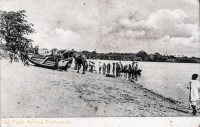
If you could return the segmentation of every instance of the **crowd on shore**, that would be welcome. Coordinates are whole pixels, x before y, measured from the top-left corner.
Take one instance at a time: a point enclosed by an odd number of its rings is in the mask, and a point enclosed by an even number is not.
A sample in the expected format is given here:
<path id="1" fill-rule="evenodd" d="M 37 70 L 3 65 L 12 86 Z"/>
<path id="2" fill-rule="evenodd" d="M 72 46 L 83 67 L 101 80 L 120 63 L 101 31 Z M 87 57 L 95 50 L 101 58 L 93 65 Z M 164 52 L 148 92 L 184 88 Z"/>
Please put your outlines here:
<path id="1" fill-rule="evenodd" d="M 98 63 L 96 63 L 93 61 L 89 61 L 89 63 L 84 67 L 85 69 L 85 71 L 89 71 L 89 72 L 101 74 L 106 76 L 107 77 L 115 77 L 119 78 L 126 79 L 133 82 L 137 81 L 141 74 L 141 71 L 138 66 L 138 62 L 132 61 L 132 64 L 122 64 L 122 62 L 105 63 L 99 62 L 98 65 L 95 65 Z M 10 52 L 9 55 L 10 59 L 9 63 L 15 62 L 19 62 L 20 58 L 24 66 L 29 65 L 29 63 L 25 53 L 17 51 L 15 52 Z M 77 69 L 76 63 L 75 65 L 75 69 Z"/>
<path id="2" fill-rule="evenodd" d="M 93 61 L 89 61 L 89 63 L 86 67 L 86 70 L 93 73 L 96 73 L 104 75 L 107 77 L 115 77 L 125 79 L 131 81 L 137 81 L 140 75 L 141 75 L 141 71 L 138 66 L 138 62 L 133 61 L 132 64 L 122 64 L 122 62 L 105 63 L 99 62 L 100 63 L 96 63 Z M 97 64 L 99 65 L 96 65 Z"/>

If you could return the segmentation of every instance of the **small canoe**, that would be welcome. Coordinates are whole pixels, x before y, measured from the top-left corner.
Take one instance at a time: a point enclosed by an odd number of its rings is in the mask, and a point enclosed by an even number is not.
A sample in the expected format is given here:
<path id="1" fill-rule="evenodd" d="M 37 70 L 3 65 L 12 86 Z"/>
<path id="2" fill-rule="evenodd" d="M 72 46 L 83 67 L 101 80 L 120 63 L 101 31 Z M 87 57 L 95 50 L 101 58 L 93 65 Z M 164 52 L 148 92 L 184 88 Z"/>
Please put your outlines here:
<path id="1" fill-rule="evenodd" d="M 119 73 L 128 73 L 137 75 L 141 75 L 142 70 L 138 69 L 140 70 L 124 70 Z"/>
<path id="2" fill-rule="evenodd" d="M 136 75 L 141 75 L 142 70 L 138 69 L 140 70 L 132 70 L 125 72 L 128 73 Z"/>
<path id="3" fill-rule="evenodd" d="M 65 69 L 65 70 L 71 66 L 72 60 L 72 59 L 68 58 L 70 59 L 66 59 L 62 60 L 58 59 L 58 62 L 56 62 L 49 60 L 45 60 L 45 58 L 39 57 L 32 55 L 34 56 L 28 56 L 27 54 L 27 59 L 33 64 L 38 67 L 40 67 L 50 69 L 59 69 L 57 68 L 61 69 Z"/>

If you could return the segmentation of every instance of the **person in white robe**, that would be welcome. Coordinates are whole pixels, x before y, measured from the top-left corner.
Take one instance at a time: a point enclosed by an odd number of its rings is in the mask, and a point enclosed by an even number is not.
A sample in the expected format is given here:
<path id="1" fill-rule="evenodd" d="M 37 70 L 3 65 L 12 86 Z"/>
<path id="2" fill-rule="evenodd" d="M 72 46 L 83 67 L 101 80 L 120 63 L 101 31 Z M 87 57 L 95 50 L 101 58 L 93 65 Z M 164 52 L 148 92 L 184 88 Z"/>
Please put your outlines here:
<path id="1" fill-rule="evenodd" d="M 189 96 L 189 100 L 192 108 L 193 108 L 193 110 L 192 114 L 195 115 L 196 115 L 197 111 L 196 107 L 196 103 L 199 98 L 199 94 L 200 84 L 198 80 L 197 81 L 198 75 L 199 74 L 193 74 L 192 76 L 192 80 L 190 80 L 189 85 L 187 88 L 190 90 Z"/>

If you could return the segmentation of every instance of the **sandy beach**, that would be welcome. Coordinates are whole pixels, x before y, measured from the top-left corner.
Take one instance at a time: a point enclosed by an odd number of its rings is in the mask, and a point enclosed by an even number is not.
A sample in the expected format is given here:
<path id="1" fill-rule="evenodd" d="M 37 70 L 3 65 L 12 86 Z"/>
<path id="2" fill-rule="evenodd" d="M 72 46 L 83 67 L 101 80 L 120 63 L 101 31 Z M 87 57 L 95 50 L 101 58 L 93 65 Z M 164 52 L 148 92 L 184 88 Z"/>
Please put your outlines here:
<path id="1" fill-rule="evenodd" d="M 128 117 L 139 117 L 148 116 L 154 117 L 161 116 L 165 117 L 172 116 L 193 116 L 189 113 L 193 110 L 172 101 L 166 99 L 150 91 L 135 83 L 123 79 L 104 77 L 106 76 L 86 72 L 86 74 L 76 73 L 72 66 L 68 71 L 51 70 L 32 66 L 34 65 L 25 66 L 20 62 L 15 62 L 12 64 L 8 63 L 9 59 L 1 59 L 1 117 L 6 118 L 26 117 L 27 118 L 34 117 L 39 118 L 44 117 L 48 118 L 77 117 L 121 117 L 119 116 Z M 200 116 L 198 112 L 196 116 Z"/>

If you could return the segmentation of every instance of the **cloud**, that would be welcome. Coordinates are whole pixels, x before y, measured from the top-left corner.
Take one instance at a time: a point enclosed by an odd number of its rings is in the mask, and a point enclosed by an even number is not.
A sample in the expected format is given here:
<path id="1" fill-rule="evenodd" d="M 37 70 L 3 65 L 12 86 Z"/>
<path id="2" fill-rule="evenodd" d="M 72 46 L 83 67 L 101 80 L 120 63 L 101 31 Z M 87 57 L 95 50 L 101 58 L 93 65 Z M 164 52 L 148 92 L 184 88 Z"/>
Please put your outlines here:
<path id="1" fill-rule="evenodd" d="M 52 49 L 50 48 L 66 49 L 85 50 L 89 50 L 94 49 L 93 45 L 88 45 L 87 41 L 85 41 L 81 35 L 77 33 L 70 30 L 64 30 L 61 28 L 56 28 L 53 30 L 49 30 L 47 29 L 39 32 L 34 35 L 32 35 L 28 36 L 34 39 L 34 45 L 39 45 L 40 48 L 47 48 Z"/>
<path id="2" fill-rule="evenodd" d="M 133 18 L 128 17 L 119 19 L 114 23 L 103 26 L 101 30 L 102 38 L 101 40 L 103 41 L 100 45 L 102 48 L 106 46 L 110 47 L 119 51 L 133 51 L 137 52 L 139 50 L 145 50 L 150 53 L 156 52 L 165 53 L 183 54 L 185 55 L 187 54 L 192 55 L 199 56 L 199 52 L 197 52 L 199 49 L 199 29 L 197 24 L 191 24 L 185 21 L 190 17 L 183 10 L 177 9 L 175 10 L 163 9 L 157 11 L 149 16 L 148 20 L 135 20 L 134 16 Z"/>
<path id="3" fill-rule="evenodd" d="M 192 40 L 198 41 L 197 34 L 199 31 L 197 24 L 189 24 L 185 23 L 186 19 L 190 18 L 189 17 L 184 11 L 180 10 L 172 10 L 164 9 L 156 12 L 149 16 L 149 17 L 146 21 L 142 20 L 141 21 L 137 21 L 127 18 L 120 19 L 117 23 L 112 26 L 108 26 L 106 30 L 104 25 L 103 34 L 121 33 L 120 32 L 124 31 L 124 35 L 121 36 L 129 36 L 129 38 L 133 37 L 136 39 L 145 39 L 149 40 L 154 39 L 158 39 L 167 36 L 174 37 L 178 37 L 195 38 Z"/>
<path id="4" fill-rule="evenodd" d="M 193 5 L 193 6 L 197 6 L 198 8 L 199 4 L 199 0 L 186 0 L 187 3 Z"/>
<path id="5" fill-rule="evenodd" d="M 97 49 L 97 52 L 137 52 L 140 50 L 144 50 L 150 53 L 154 53 L 160 51 L 160 53 L 168 52 L 172 52 L 176 53 L 184 51 L 189 54 L 189 50 L 198 49 L 199 37 L 199 9 L 197 0 L 170 0 L 166 1 L 154 0 L 148 0 L 144 1 L 138 0 L 111 1 L 101 0 L 86 0 L 82 1 L 78 0 L 69 1 L 63 0 L 14 0 L 10 1 L 4 0 L 0 2 L 0 10 L 13 11 L 24 9 L 27 11 L 27 21 L 33 23 L 37 33 L 30 36 L 34 41 L 34 45 L 40 45 L 40 47 L 46 47 L 50 48 L 54 47 L 61 48 L 68 48 L 87 49 L 92 50 Z M 174 46 L 178 46 L 177 51 L 176 49 L 172 50 Z M 186 45 L 191 48 L 187 50 Z"/>
<path id="6" fill-rule="evenodd" d="M 125 31 L 125 35 L 123 36 L 127 36 L 128 31 L 130 34 L 129 30 L 134 31 L 138 31 L 138 36 L 136 35 L 132 35 L 137 39 L 145 39 L 149 40 L 154 39 L 158 39 L 163 37 L 167 35 L 171 37 L 188 37 L 188 38 L 193 36 L 193 34 L 197 33 L 199 30 L 197 25 L 195 24 L 186 24 L 184 21 L 190 17 L 183 11 L 181 10 L 172 10 L 164 9 L 156 12 L 149 16 L 149 17 L 145 22 L 144 20 L 138 21 L 133 20 L 128 18 L 120 19 L 118 24 L 117 24 L 113 27 L 114 29 L 106 33 L 110 34 L 116 32 Z"/>
<path id="7" fill-rule="evenodd" d="M 50 31 L 48 32 L 49 36 L 57 38 L 64 38 L 70 40 L 76 39 L 80 38 L 80 36 L 74 32 L 69 30 L 66 31 L 61 28 L 57 28 L 53 31 Z"/>
<path id="8" fill-rule="evenodd" d="M 184 21 L 190 17 L 183 11 L 181 10 L 174 10 L 162 9 L 164 10 L 160 10 L 150 16 L 145 25 L 150 26 L 148 25 L 152 26 L 152 30 L 148 32 L 153 32 L 157 33 L 152 35 L 157 36 L 154 38 L 160 38 L 166 35 L 168 35 L 171 37 L 190 37 L 194 34 L 193 33 L 198 31 L 198 26 L 195 24 L 185 24 Z"/>
<path id="9" fill-rule="evenodd" d="M 200 57 L 200 53 L 199 48 L 200 43 L 199 42 L 191 43 L 190 39 L 182 37 L 175 37 L 171 38 L 169 41 L 165 41 L 166 44 L 167 42 L 167 47 L 165 44 L 165 51 L 172 54 L 172 53 L 178 55 L 194 56 L 196 56 Z"/>
<path id="10" fill-rule="evenodd" d="M 96 36 L 95 34 L 97 30 L 97 24 L 95 16 L 97 11 L 96 6 L 91 6 L 87 4 L 85 6 L 81 1 L 77 2 L 76 0 L 72 1 L 58 0 L 60 1 L 48 0 L 15 0 L 11 1 L 3 1 L 0 4 L 0 10 L 11 11 L 15 11 L 25 9 L 27 17 L 28 22 L 33 23 L 36 33 L 29 36 L 34 41 L 33 45 L 38 45 L 41 47 L 53 48 L 53 47 L 57 48 L 61 48 L 72 49 L 70 48 L 79 49 L 95 50 L 95 44 L 92 44 L 92 40 L 96 40 Z M 93 4 L 95 2 L 88 0 L 84 1 Z"/>

